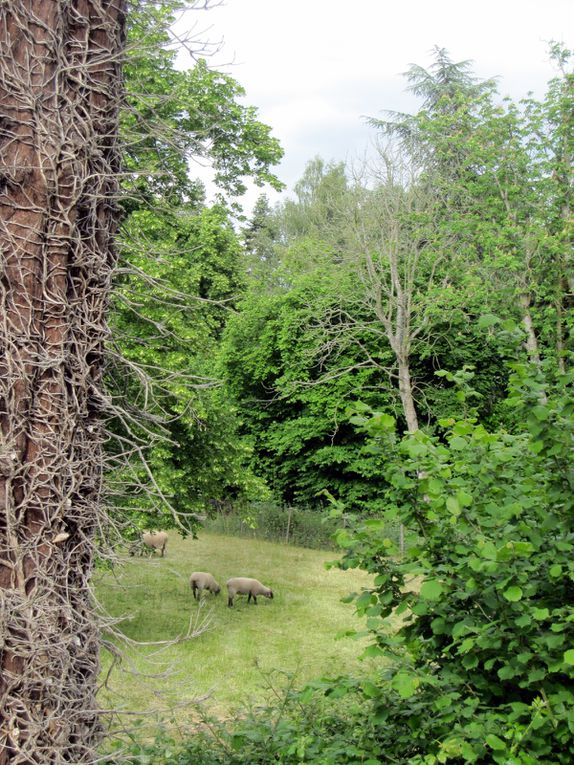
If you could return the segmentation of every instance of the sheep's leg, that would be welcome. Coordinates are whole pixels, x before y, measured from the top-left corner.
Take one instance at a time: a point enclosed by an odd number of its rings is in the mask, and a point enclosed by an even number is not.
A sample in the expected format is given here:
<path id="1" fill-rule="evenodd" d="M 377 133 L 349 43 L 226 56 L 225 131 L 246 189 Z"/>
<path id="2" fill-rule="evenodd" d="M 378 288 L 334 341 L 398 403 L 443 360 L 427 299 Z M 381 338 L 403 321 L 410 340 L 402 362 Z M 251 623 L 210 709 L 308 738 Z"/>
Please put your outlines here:
<path id="1" fill-rule="evenodd" d="M 197 592 L 197 588 L 195 582 L 192 585 L 192 590 L 194 599 L 197 600 L 198 600 Z"/>
<path id="2" fill-rule="evenodd" d="M 233 598 L 234 597 L 230 596 L 228 598 L 228 607 L 232 607 L 233 605 Z"/>
<path id="3" fill-rule="evenodd" d="M 257 599 L 255 595 L 253 594 L 252 596 L 254 604 L 257 605 Z"/>

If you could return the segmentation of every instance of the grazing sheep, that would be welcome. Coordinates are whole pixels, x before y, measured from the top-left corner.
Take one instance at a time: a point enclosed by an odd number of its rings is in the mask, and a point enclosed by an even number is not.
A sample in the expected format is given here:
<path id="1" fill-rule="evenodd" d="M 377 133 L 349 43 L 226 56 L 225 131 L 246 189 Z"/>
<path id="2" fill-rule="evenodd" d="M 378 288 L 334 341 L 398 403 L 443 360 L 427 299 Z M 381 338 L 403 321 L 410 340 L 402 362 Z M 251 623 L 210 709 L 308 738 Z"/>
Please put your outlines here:
<path id="1" fill-rule="evenodd" d="M 262 595 L 273 600 L 273 593 L 271 589 L 265 586 L 256 579 L 240 577 L 228 579 L 226 584 L 228 591 L 228 607 L 233 606 L 233 600 L 235 596 L 239 594 L 248 594 L 248 604 L 252 597 L 254 604 L 257 604 L 257 595 Z"/>
<path id="2" fill-rule="evenodd" d="M 201 595 L 202 591 L 207 590 L 215 595 L 219 595 L 221 589 L 219 585 L 211 574 L 206 572 L 193 572 L 190 578 L 190 584 L 193 594 L 194 599 L 199 600 Z"/>
<path id="3" fill-rule="evenodd" d="M 142 539 L 143 543 L 154 551 L 159 549 L 161 552 L 161 557 L 164 557 L 166 545 L 169 537 L 165 531 L 160 531 L 158 532 L 143 532 Z"/>

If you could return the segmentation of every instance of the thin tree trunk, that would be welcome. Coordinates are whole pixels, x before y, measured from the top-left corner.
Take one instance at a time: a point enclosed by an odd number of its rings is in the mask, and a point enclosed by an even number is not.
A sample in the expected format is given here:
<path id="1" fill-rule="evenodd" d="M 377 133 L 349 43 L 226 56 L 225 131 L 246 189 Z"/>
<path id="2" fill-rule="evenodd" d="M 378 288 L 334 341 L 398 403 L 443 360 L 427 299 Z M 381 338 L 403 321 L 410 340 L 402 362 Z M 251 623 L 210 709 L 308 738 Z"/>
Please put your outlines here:
<path id="1" fill-rule="evenodd" d="M 101 521 L 103 344 L 107 333 L 105 318 L 114 253 L 118 157 L 116 143 L 120 85 L 120 59 L 124 37 L 125 0 L 13 0 L 0 4 L 0 236 L 2 259 L 0 294 L 0 764 L 37 765 L 92 762 L 102 730 L 95 702 L 99 641 L 89 590 L 95 535 Z"/>
<path id="2" fill-rule="evenodd" d="M 530 362 L 538 367 L 541 365 L 538 342 L 534 329 L 534 325 L 530 311 L 530 297 L 527 293 L 523 293 L 520 298 L 520 302 L 522 309 L 522 323 L 526 333 L 526 348 Z M 539 395 L 539 399 L 541 404 L 547 403 L 547 397 L 543 390 Z"/>
<path id="3" fill-rule="evenodd" d="M 398 369 L 399 391 L 404 413 L 406 419 L 408 433 L 415 433 L 418 429 L 418 421 L 412 391 L 412 385 L 408 360 L 402 359 L 398 359 Z M 405 551 L 405 528 L 401 522 L 399 529 L 399 550 L 402 557 Z"/>
<path id="4" fill-rule="evenodd" d="M 555 305 L 556 309 L 556 353 L 558 370 L 561 375 L 565 374 L 566 370 L 564 354 L 565 345 L 564 340 L 563 314 L 562 307 L 562 296 L 560 293 L 556 299 Z"/>
<path id="5" fill-rule="evenodd" d="M 412 383 L 410 375 L 410 370 L 408 360 L 398 358 L 398 376 L 399 392 L 407 425 L 407 429 L 409 433 L 415 433 L 419 428 L 412 390 Z"/>
<path id="6" fill-rule="evenodd" d="M 530 311 L 530 298 L 528 294 L 525 293 L 520 296 L 520 302 L 522 309 L 522 323 L 526 333 L 526 347 L 530 361 L 540 366 L 540 358 L 537 338 L 535 333 L 533 320 Z"/>

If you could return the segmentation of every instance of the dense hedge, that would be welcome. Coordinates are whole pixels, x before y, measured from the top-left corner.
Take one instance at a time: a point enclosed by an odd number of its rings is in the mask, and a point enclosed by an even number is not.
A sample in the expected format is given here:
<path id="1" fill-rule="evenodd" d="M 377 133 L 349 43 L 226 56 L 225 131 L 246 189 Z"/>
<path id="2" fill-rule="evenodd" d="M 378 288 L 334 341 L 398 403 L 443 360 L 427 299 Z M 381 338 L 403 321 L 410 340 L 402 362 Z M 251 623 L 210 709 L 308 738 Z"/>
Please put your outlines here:
<path id="1" fill-rule="evenodd" d="M 338 523 L 324 513 L 318 511 L 300 507 L 281 507 L 274 503 L 254 503 L 240 512 L 232 512 L 220 515 L 207 521 L 205 525 L 206 530 L 232 535 L 265 539 L 315 549 L 336 549 L 337 545 L 334 538 Z"/>

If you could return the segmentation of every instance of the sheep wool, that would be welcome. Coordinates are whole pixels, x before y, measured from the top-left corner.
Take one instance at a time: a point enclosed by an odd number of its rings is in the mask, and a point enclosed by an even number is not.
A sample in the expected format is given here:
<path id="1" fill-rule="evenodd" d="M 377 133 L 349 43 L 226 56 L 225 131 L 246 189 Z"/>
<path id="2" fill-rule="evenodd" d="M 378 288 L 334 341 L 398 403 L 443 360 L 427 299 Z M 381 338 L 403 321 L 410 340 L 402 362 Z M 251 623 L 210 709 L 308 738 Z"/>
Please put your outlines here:
<path id="1" fill-rule="evenodd" d="M 192 572 L 190 579 L 190 584 L 194 599 L 199 600 L 202 592 L 206 590 L 215 595 L 219 594 L 221 589 L 214 577 L 209 572 Z"/>
<path id="2" fill-rule="evenodd" d="M 158 532 L 147 532 L 143 533 L 142 538 L 143 544 L 155 550 L 160 550 L 162 558 L 164 556 L 168 538 L 166 531 L 160 531 Z"/>
<path id="3" fill-rule="evenodd" d="M 226 584 L 228 592 L 228 607 L 233 606 L 233 602 L 236 595 L 248 595 L 248 604 L 252 598 L 255 605 L 257 603 L 257 596 L 261 595 L 267 598 L 273 599 L 273 591 L 254 578 L 236 577 L 228 580 Z"/>

